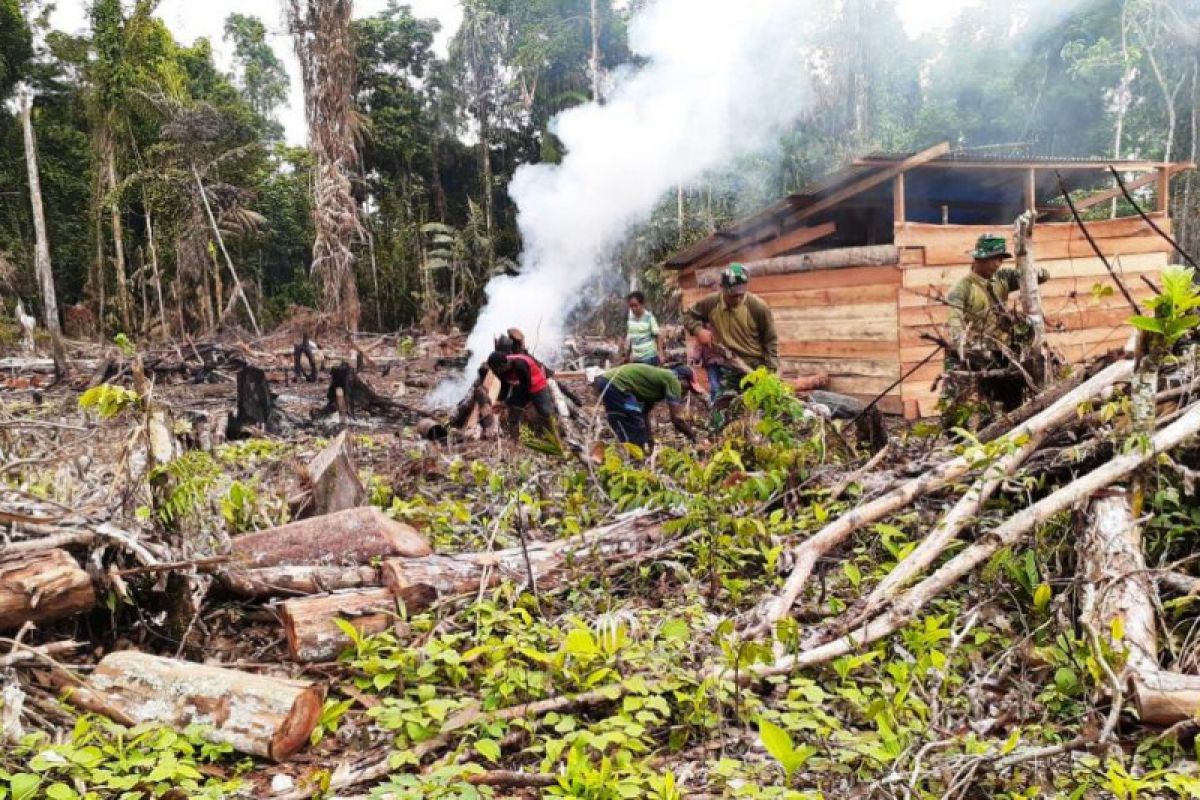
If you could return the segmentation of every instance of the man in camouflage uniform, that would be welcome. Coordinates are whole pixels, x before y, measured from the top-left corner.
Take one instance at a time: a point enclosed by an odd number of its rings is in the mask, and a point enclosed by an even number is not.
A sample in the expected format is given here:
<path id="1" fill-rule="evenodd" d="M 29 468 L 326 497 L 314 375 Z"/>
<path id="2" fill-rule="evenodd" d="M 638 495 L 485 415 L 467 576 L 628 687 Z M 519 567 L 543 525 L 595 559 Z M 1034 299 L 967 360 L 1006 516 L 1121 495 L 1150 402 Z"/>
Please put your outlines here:
<path id="1" fill-rule="evenodd" d="M 997 403 L 1010 412 L 1022 403 L 1025 385 L 1021 375 L 1014 369 L 1012 375 L 965 376 L 960 373 L 996 372 L 1013 366 L 1005 352 L 1020 352 L 1024 326 L 1014 324 L 1015 320 L 1007 307 L 1008 297 L 1020 287 L 1019 273 L 1014 269 L 1001 266 L 1010 257 L 1004 236 L 985 234 L 977 240 L 976 248 L 969 253 L 973 260 L 971 271 L 954 285 L 947 300 L 950 309 L 949 328 L 951 349 L 945 360 L 941 407 L 946 424 L 962 426 L 971 415 L 970 397 L 977 393 L 986 403 Z M 1049 278 L 1043 269 L 1038 277 L 1039 283 Z"/>

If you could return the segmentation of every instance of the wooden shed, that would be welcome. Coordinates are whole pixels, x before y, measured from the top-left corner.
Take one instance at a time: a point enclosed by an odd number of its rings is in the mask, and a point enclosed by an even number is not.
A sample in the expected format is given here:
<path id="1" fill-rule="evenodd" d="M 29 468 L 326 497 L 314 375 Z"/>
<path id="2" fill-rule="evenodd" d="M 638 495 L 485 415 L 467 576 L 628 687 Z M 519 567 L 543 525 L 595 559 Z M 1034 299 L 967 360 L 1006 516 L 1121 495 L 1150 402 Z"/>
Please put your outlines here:
<path id="1" fill-rule="evenodd" d="M 1081 209 L 1106 208 L 1119 193 L 1107 168 L 1115 165 L 1159 227 L 1171 232 L 1167 209 L 1171 176 L 1194 165 L 1175 163 L 1028 158 L 988 150 L 954 151 L 943 144 L 915 154 L 876 153 L 708 237 L 669 259 L 665 266 L 676 271 L 685 306 L 716 289 L 720 271 L 732 261 L 746 264 L 752 276 L 751 289 L 773 308 L 781 339 L 780 348 L 785 376 L 828 372 L 832 390 L 871 400 L 885 392 L 882 410 L 915 418 L 935 414 L 941 359 L 938 355 L 893 386 L 939 347 L 920 337 L 924 332 L 944 332 L 949 310 L 943 298 L 970 266 L 969 252 L 981 233 L 1000 233 L 1011 239 L 1013 222 L 1028 207 L 1040 211 L 1034 238 L 1034 259 L 1052 275 L 1041 291 L 1052 344 L 1066 357 L 1078 363 L 1126 343 L 1130 307 L 1060 200 L 1059 175 Z M 1154 294 L 1148 283 L 1172 260 L 1173 247 L 1138 216 L 1088 221 L 1088 229 L 1138 302 Z"/>

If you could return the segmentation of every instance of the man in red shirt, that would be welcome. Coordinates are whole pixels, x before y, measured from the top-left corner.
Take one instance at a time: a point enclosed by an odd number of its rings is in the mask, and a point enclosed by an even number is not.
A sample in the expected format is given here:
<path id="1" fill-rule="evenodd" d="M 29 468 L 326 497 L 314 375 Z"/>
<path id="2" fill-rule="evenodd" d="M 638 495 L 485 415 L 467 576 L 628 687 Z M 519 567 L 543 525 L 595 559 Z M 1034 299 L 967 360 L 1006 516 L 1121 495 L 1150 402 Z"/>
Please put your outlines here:
<path id="1" fill-rule="evenodd" d="M 506 428 L 514 439 L 519 433 L 520 422 L 531 407 L 537 414 L 537 428 L 551 427 L 556 414 L 555 405 L 545 371 L 535 359 L 525 353 L 509 354 L 497 351 L 488 356 L 487 365 L 502 383 L 498 401 L 507 407 L 508 413 Z"/>

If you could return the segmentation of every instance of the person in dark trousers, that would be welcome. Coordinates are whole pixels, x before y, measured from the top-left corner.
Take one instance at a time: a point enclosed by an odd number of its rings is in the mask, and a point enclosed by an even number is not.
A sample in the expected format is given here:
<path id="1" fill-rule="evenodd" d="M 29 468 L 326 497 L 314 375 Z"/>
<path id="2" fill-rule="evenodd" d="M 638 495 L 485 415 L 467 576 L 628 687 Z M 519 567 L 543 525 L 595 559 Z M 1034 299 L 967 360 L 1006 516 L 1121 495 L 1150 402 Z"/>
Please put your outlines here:
<path id="1" fill-rule="evenodd" d="M 506 427 L 511 437 L 517 438 L 521 421 L 531 407 L 538 417 L 536 425 L 541 428 L 552 428 L 556 412 L 553 398 L 545 371 L 535 359 L 525 354 L 507 354 L 497 350 L 488 357 L 487 366 L 502 383 L 497 403 L 504 405 L 508 411 Z"/>
<path id="2" fill-rule="evenodd" d="M 607 422 L 620 442 L 636 445 L 646 450 L 652 449 L 654 445 L 650 415 L 656 403 L 666 401 L 673 426 L 692 442 L 697 441 L 697 434 L 684 412 L 684 387 L 703 397 L 704 391 L 689 367 L 677 367 L 672 370 L 644 364 L 628 364 L 600 373 L 597 369 L 589 375 L 590 382 L 600 397 L 605 409 Z"/>

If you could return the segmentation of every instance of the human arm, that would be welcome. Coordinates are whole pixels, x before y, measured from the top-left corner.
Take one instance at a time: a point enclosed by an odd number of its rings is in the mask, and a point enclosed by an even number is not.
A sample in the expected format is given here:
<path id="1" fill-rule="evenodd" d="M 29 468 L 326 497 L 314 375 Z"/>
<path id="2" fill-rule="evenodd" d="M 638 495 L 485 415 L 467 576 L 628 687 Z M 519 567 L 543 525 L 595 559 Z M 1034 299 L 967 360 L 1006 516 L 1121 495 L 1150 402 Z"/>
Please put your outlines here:
<path id="1" fill-rule="evenodd" d="M 683 312 L 683 324 L 689 334 L 696 337 L 701 344 L 712 344 L 711 331 L 707 331 L 705 327 L 709 321 L 712 313 L 721 301 L 720 294 L 712 294 L 702 299 Z"/>

